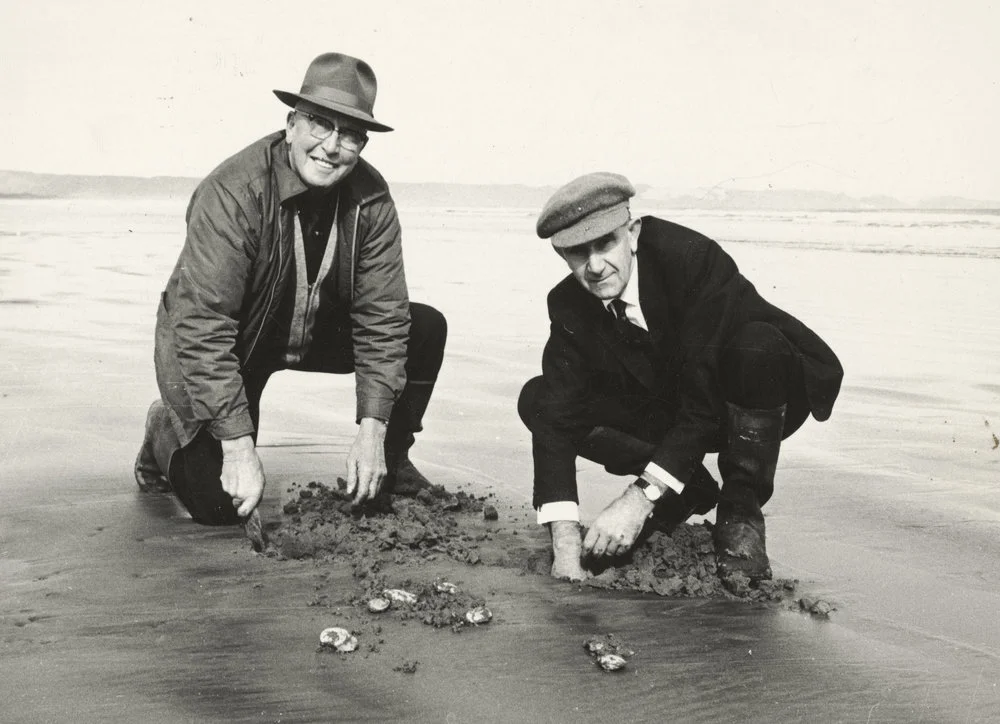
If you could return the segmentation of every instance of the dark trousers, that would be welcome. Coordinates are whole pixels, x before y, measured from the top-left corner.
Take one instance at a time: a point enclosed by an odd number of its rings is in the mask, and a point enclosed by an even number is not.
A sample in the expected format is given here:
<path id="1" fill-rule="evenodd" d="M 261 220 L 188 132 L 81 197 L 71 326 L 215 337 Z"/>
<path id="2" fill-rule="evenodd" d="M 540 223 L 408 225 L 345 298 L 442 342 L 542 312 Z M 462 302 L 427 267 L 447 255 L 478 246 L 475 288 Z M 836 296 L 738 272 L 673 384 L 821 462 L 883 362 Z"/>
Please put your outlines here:
<path id="1" fill-rule="evenodd" d="M 572 446 L 578 455 L 603 465 L 614 474 L 639 474 L 650 460 L 655 448 L 674 423 L 675 411 L 665 397 L 650 394 L 638 385 L 628 390 L 613 390 L 592 396 L 580 409 L 580 419 L 572 421 L 572 428 L 557 427 L 546 412 L 548 389 L 544 378 L 540 376 L 527 381 L 520 395 L 517 408 L 522 420 L 532 433 L 535 457 Z M 741 327 L 721 352 L 719 363 L 719 388 L 713 391 L 721 409 L 726 401 L 750 409 L 769 409 L 787 405 L 783 436 L 788 437 L 799 428 L 810 414 L 799 357 L 783 334 L 773 325 L 753 321 Z M 728 438 L 727 417 L 722 415 L 711 452 L 721 452 Z M 535 503 L 546 500 L 537 488 L 548 483 L 536 476 Z M 695 475 L 709 475 L 702 465 Z"/>
<path id="2" fill-rule="evenodd" d="M 447 334 L 447 322 L 440 312 L 428 305 L 410 302 L 411 322 L 405 367 L 407 382 L 393 409 L 386 436 L 387 458 L 397 459 L 400 453 L 396 448 L 413 443 L 413 433 L 422 430 L 422 418 L 442 363 Z M 203 428 L 188 445 L 176 451 L 171 457 L 168 478 L 175 493 L 197 522 L 210 525 L 231 525 L 239 522 L 232 499 L 221 487 L 222 454 L 221 443 Z M 354 372 L 353 352 L 349 324 L 329 324 L 317 329 L 308 354 L 294 369 L 300 371 L 346 374 Z M 246 396 L 255 430 L 259 430 L 260 400 L 269 377 L 281 368 L 247 371 L 243 375 Z"/>

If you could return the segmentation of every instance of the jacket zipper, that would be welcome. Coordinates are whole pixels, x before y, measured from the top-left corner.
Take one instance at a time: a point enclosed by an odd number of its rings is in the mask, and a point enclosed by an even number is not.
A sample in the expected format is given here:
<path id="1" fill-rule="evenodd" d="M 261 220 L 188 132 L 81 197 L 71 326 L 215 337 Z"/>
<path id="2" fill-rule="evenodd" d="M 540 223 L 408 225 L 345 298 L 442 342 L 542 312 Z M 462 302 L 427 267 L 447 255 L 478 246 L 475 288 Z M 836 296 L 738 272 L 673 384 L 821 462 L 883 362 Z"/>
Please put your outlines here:
<path id="1" fill-rule="evenodd" d="M 303 315 L 300 342 L 305 339 L 308 323 L 310 311 L 312 307 L 313 292 L 316 285 L 315 283 L 307 283 L 307 294 L 305 304 L 305 312 Z"/>

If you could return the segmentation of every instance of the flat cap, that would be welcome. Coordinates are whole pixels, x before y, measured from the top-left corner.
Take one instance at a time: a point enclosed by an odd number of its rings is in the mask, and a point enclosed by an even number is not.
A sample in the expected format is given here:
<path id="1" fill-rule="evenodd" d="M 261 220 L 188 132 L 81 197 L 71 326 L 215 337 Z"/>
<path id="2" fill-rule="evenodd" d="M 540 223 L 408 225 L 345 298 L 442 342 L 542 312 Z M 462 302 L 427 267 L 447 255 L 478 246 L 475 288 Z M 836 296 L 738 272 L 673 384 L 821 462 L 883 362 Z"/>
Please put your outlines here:
<path id="1" fill-rule="evenodd" d="M 636 193 L 634 187 L 624 175 L 607 172 L 595 172 L 577 178 L 558 189 L 546 203 L 537 220 L 536 229 L 538 236 L 543 239 L 550 238 L 553 247 L 564 248 L 588 242 L 612 231 L 626 222 L 629 218 L 628 200 Z"/>

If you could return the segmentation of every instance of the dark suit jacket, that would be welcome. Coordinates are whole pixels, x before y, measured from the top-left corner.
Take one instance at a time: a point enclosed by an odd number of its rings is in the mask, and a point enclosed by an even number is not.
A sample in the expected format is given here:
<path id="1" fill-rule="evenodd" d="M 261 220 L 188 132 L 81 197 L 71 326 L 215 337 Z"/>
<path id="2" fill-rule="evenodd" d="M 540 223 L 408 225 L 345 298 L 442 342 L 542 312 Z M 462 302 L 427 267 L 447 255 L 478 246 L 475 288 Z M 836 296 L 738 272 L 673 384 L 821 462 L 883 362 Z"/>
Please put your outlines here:
<path id="1" fill-rule="evenodd" d="M 549 425 L 564 433 L 535 446 L 536 503 L 548 502 L 549 495 L 538 495 L 540 485 L 549 491 L 575 490 L 575 464 L 578 444 L 590 430 L 580 426 L 581 411 L 594 395 L 614 394 L 628 388 L 646 390 L 674 407 L 674 422 L 656 449 L 653 461 L 685 484 L 707 452 L 713 449 L 726 410 L 718 377 L 720 351 L 739 328 L 750 321 L 762 321 L 774 325 L 785 335 L 799 356 L 804 374 L 805 396 L 816 420 L 828 419 L 844 374 L 836 355 L 822 339 L 797 319 L 763 299 L 717 242 L 679 225 L 649 216 L 643 218 L 637 251 L 640 301 L 655 351 L 652 366 L 644 353 L 622 344 L 615 335 L 602 302 L 584 289 L 570 274 L 547 295 L 551 327 L 542 362 L 547 394 L 541 413 Z M 556 493 L 554 500 L 567 499 Z"/>

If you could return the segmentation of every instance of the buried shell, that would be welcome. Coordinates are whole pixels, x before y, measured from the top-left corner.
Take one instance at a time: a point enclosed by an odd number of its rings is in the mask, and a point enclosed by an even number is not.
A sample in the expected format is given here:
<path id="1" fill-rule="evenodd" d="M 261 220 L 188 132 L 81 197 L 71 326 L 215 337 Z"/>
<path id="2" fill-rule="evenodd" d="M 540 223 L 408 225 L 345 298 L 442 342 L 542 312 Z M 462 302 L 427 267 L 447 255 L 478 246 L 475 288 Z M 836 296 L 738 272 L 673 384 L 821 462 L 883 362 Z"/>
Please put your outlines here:
<path id="1" fill-rule="evenodd" d="M 439 581 L 434 584 L 435 590 L 438 592 L 448 594 L 456 594 L 458 590 L 457 586 L 453 583 L 445 581 Z"/>
<path id="2" fill-rule="evenodd" d="M 584 642 L 584 646 L 590 654 L 599 655 L 605 652 L 608 648 L 607 643 L 599 638 L 595 637 L 588 639 Z"/>
<path id="3" fill-rule="evenodd" d="M 489 623 L 492 618 L 492 612 L 485 606 L 478 606 L 466 612 L 465 616 L 465 620 L 472 625 L 477 625 Z"/>
<path id="4" fill-rule="evenodd" d="M 419 598 L 414 594 L 401 589 L 385 589 L 383 592 L 383 596 L 394 603 L 409 604 L 416 604 Z"/>
<path id="5" fill-rule="evenodd" d="M 627 662 L 624 657 L 614 654 L 603 654 L 597 657 L 597 663 L 604 671 L 617 671 L 623 669 Z"/>
<path id="6" fill-rule="evenodd" d="M 358 646 L 357 638 L 344 628 L 336 627 L 330 627 L 322 631 L 320 635 L 320 642 L 322 646 L 346 653 L 355 651 Z"/>
<path id="7" fill-rule="evenodd" d="M 379 597 L 368 600 L 367 607 L 372 613 L 380 613 L 386 611 L 391 605 L 390 599 Z"/>

